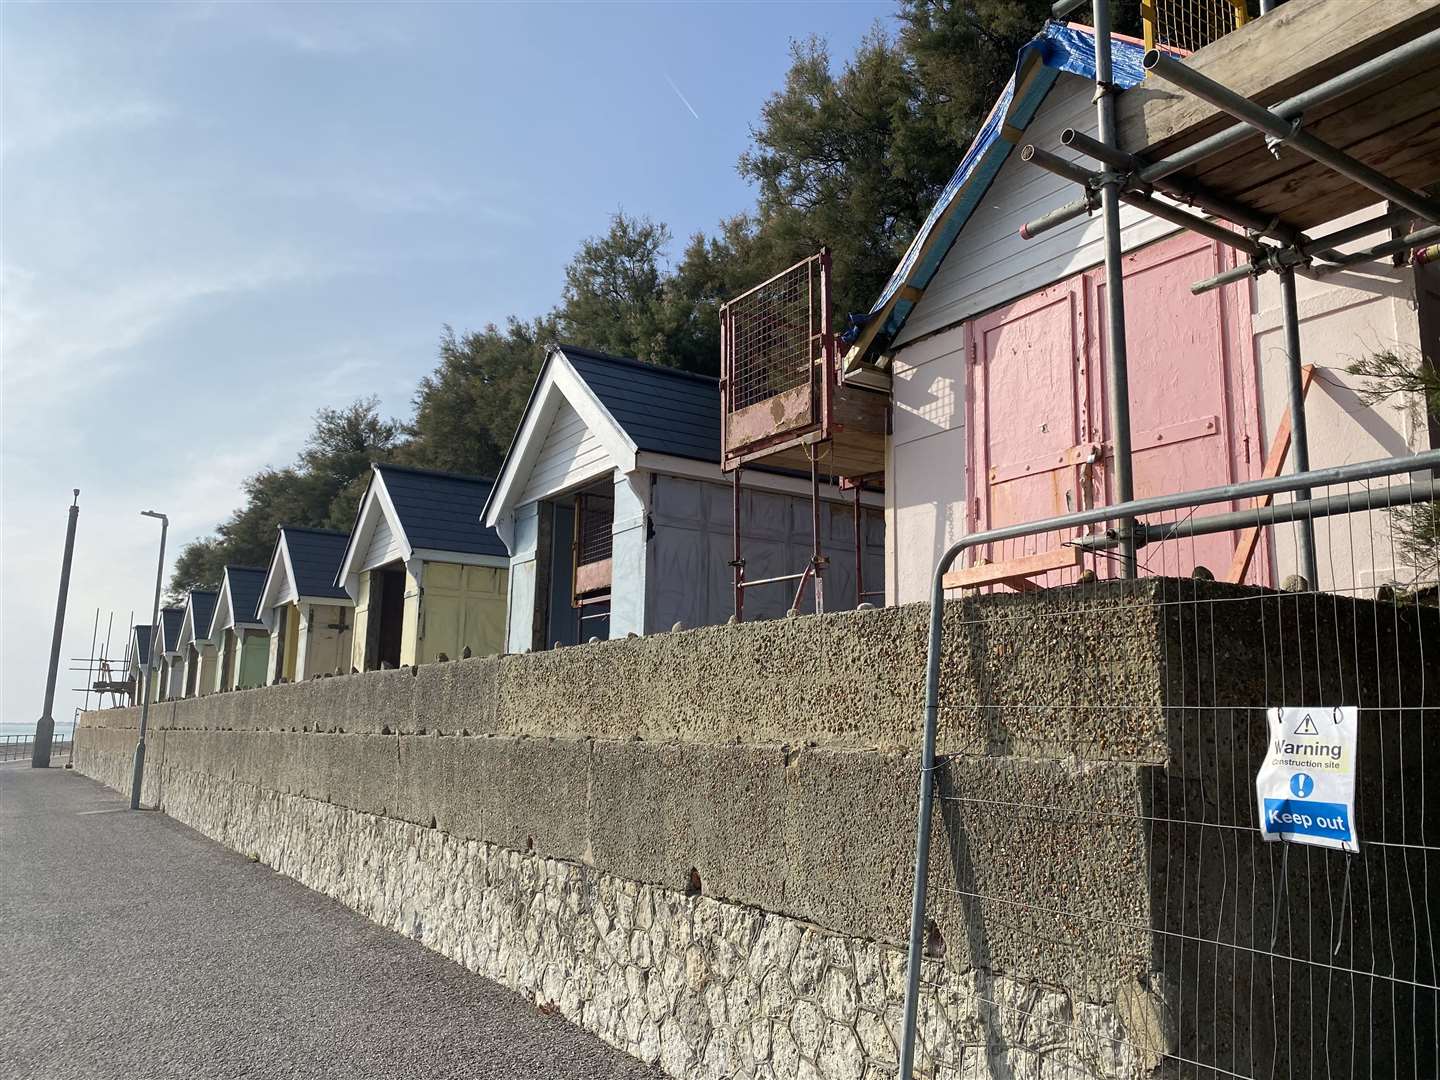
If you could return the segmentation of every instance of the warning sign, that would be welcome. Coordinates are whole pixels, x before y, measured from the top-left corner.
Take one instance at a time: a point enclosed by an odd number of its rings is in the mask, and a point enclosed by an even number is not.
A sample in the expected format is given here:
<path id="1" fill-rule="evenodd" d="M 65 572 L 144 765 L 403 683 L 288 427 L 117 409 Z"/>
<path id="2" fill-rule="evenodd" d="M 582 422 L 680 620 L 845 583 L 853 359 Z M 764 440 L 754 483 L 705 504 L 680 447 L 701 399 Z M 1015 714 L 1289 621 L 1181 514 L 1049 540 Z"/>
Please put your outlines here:
<path id="1" fill-rule="evenodd" d="M 1262 834 L 1266 841 L 1282 840 L 1358 852 L 1358 834 L 1355 827 L 1354 798 L 1357 763 L 1358 710 L 1352 706 L 1333 707 L 1275 707 L 1268 711 L 1270 741 L 1256 783 Z"/>

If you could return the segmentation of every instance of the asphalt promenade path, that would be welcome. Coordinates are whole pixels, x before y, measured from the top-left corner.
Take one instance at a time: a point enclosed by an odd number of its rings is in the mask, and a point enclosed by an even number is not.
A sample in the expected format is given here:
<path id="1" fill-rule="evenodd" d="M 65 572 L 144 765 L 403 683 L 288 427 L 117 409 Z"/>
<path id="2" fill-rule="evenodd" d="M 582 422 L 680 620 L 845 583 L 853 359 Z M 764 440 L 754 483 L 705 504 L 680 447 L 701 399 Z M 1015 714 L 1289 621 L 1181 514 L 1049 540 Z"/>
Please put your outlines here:
<path id="1" fill-rule="evenodd" d="M 259 1078 L 586 1080 L 657 1080 L 661 1075 L 555 1015 L 544 1015 L 519 996 L 154 812 L 129 812 L 121 796 L 64 768 L 31 770 L 27 762 L 0 765 L 0 1076 L 7 1080 Z"/>

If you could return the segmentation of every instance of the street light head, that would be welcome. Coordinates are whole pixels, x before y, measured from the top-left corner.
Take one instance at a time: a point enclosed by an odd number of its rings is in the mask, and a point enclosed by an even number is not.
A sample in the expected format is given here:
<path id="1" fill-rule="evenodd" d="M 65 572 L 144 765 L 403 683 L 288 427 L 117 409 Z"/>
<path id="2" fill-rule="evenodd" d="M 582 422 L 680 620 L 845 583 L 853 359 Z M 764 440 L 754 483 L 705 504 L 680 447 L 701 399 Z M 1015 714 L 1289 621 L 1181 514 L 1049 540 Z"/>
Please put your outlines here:
<path id="1" fill-rule="evenodd" d="M 152 518 L 158 519 L 163 521 L 168 520 L 165 514 L 150 510 L 142 510 L 140 515 Z"/>

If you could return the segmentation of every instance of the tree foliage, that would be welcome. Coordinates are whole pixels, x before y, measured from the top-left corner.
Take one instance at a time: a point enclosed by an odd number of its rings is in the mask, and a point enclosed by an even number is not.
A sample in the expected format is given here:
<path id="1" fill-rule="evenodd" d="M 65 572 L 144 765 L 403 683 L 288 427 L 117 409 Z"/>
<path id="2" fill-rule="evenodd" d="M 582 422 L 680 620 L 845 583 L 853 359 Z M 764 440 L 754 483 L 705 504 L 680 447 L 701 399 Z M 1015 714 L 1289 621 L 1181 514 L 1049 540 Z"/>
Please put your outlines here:
<path id="1" fill-rule="evenodd" d="M 1411 350 L 1383 349 L 1375 353 L 1358 359 L 1347 366 L 1347 372 L 1367 380 L 1356 391 L 1362 402 L 1371 407 L 1398 403 L 1402 409 L 1418 409 L 1432 425 L 1440 425 L 1440 372 L 1421 355 Z M 1395 546 L 1399 555 L 1417 571 L 1417 577 L 1433 579 L 1440 552 L 1440 503 L 1422 502 L 1410 506 L 1393 508 L 1390 512 Z"/>
<path id="2" fill-rule="evenodd" d="M 558 335 L 553 316 L 526 323 L 512 317 L 503 329 L 491 323 L 482 330 L 459 335 L 446 325 L 439 343 L 440 362 L 434 371 L 421 380 L 414 399 L 415 415 L 411 428 L 412 440 L 397 453 L 400 460 L 419 466 L 490 477 L 498 471 L 544 358 L 546 345 Z"/>
<path id="3" fill-rule="evenodd" d="M 179 600 L 192 588 L 217 588 L 225 565 L 266 566 L 280 524 L 349 528 L 371 460 L 387 460 L 394 451 L 401 426 L 380 416 L 378 398 L 363 398 L 342 409 L 322 408 L 315 415 L 314 427 L 293 467 L 264 469 L 243 481 L 243 504 L 217 527 L 214 535 L 193 541 L 181 550 L 168 587 L 171 601 Z"/>
<path id="4" fill-rule="evenodd" d="M 792 62 L 784 86 L 764 104 L 760 124 L 752 130 L 753 148 L 741 157 L 738 170 L 757 186 L 757 233 L 772 274 L 824 246 L 831 248 L 836 308 L 841 312 L 868 310 L 956 164 L 962 147 L 940 128 L 913 65 L 897 43 L 876 29 L 865 38 L 855 56 L 836 69 L 825 41 L 815 37 L 792 44 Z"/>

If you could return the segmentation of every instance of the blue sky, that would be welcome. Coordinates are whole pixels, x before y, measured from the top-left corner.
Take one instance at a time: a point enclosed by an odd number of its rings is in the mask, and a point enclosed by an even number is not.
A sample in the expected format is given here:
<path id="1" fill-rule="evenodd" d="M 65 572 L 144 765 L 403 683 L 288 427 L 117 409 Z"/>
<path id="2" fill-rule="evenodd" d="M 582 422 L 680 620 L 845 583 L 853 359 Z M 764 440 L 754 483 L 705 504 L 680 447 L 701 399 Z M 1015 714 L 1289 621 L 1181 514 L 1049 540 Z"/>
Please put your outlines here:
<path id="1" fill-rule="evenodd" d="M 891 2 L 787 4 L 106 4 L 0 5 L 0 349 L 0 508 L 3 722 L 28 722 L 39 716 L 69 489 L 82 488 L 80 529 L 64 656 L 86 653 L 96 606 L 122 624 L 148 619 L 158 529 L 137 512 L 151 506 L 172 516 L 172 549 L 209 530 L 236 505 L 245 475 L 292 459 L 317 408 L 376 392 L 389 412 L 406 416 L 416 380 L 431 368 L 442 323 L 464 329 L 548 309 L 558 297 L 564 265 L 583 237 L 602 231 L 616 208 L 665 220 L 680 239 L 752 204 L 753 193 L 734 171 L 766 96 L 782 84 L 791 39 L 819 33 L 842 60 L 876 20 L 893 29 Z M 54 715 L 67 720 L 79 695 L 61 693 Z"/>

